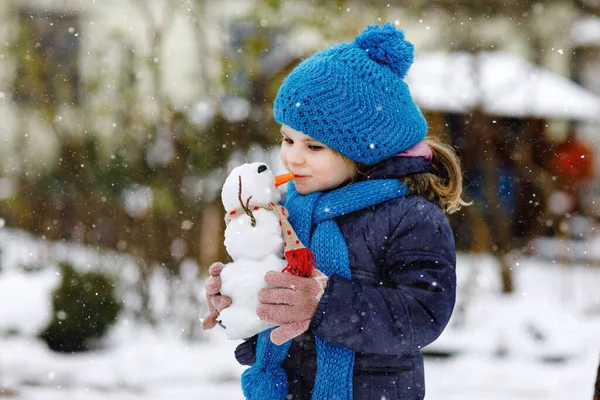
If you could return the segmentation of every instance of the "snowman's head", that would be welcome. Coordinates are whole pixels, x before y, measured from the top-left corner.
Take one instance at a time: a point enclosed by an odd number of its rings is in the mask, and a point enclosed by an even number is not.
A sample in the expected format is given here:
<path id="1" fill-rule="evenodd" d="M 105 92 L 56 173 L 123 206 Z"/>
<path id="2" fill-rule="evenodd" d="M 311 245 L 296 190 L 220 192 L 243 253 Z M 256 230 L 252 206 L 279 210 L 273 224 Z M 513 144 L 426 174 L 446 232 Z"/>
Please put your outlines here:
<path id="1" fill-rule="evenodd" d="M 248 198 L 252 196 L 250 203 L 256 205 L 262 205 L 266 206 L 270 203 L 279 203 L 281 195 L 275 184 L 275 177 L 273 173 L 265 163 L 259 162 L 244 164 L 233 169 L 227 178 L 223 186 L 221 196 L 224 207 L 226 211 L 230 211 L 240 206 L 239 193 L 241 179 L 241 188 L 242 192 L 241 197 L 245 205 Z"/>

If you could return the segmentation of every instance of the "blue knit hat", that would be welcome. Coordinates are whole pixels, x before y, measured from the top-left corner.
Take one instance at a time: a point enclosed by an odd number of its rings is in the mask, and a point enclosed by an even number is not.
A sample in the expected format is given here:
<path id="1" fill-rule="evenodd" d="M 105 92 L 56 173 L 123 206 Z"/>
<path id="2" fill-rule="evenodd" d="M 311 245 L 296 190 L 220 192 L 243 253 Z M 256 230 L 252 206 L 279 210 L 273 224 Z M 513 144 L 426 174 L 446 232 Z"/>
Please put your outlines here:
<path id="1" fill-rule="evenodd" d="M 427 123 L 411 96 L 407 85 L 403 80 L 414 58 L 414 46 L 404 39 L 404 32 L 395 28 L 392 23 L 386 23 L 383 27 L 372 25 L 368 27 L 350 43 L 342 43 L 319 52 L 304 60 L 287 76 L 279 90 L 274 103 L 274 117 L 278 123 L 287 125 L 310 136 L 351 159 L 364 164 L 373 164 L 409 148 L 423 139 L 427 131 Z"/>

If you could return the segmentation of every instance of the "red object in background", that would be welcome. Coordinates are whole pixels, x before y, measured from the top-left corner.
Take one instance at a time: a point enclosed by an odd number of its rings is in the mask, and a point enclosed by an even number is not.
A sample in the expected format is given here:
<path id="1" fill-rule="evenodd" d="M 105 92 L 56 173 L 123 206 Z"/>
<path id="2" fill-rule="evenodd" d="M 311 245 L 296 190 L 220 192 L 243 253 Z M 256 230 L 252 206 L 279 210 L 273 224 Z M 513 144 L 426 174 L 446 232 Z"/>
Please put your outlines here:
<path id="1" fill-rule="evenodd" d="M 573 139 L 556 147 L 555 151 L 550 164 L 552 171 L 560 180 L 566 183 L 575 184 L 586 180 L 592 177 L 594 173 L 593 162 L 593 151 L 583 142 Z"/>

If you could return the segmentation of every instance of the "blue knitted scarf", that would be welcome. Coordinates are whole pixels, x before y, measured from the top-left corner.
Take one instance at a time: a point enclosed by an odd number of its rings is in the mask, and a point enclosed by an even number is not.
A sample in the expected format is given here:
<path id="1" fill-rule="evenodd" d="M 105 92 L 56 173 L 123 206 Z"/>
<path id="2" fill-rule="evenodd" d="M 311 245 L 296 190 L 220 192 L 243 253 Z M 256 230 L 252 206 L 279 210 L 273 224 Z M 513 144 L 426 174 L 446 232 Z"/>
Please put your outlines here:
<path id="1" fill-rule="evenodd" d="M 304 196 L 297 192 L 293 183 L 289 184 L 285 207 L 289 210 L 289 220 L 302 243 L 315 254 L 318 269 L 328 276 L 336 274 L 347 279 L 351 278 L 348 250 L 341 232 L 334 218 L 405 195 L 408 189 L 398 179 L 383 179 L 359 182 L 325 193 L 315 192 Z M 287 376 L 282 366 L 291 344 L 291 340 L 278 347 L 269 340 L 272 328 L 259 334 L 256 350 L 256 362 L 242 374 L 242 388 L 247 400 L 285 400 L 288 391 Z M 329 399 L 352 400 L 352 382 L 354 363 L 354 352 L 346 347 L 316 337 L 317 363 L 317 371 L 312 398 L 316 400 Z"/>

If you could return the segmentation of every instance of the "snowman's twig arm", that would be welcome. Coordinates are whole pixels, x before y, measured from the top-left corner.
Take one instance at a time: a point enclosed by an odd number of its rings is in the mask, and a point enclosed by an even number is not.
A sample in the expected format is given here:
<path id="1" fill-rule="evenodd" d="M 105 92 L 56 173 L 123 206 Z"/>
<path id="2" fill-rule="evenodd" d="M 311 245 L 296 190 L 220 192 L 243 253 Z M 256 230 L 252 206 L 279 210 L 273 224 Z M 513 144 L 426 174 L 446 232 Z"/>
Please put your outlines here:
<path id="1" fill-rule="evenodd" d="M 242 199 L 242 182 L 241 175 L 237 178 L 239 178 L 239 184 L 238 197 L 241 207 L 248 216 L 250 217 L 252 225 L 254 228 L 256 225 L 256 221 L 254 217 L 252 212 L 249 207 L 249 203 L 252 196 L 249 196 L 245 205 Z"/>

